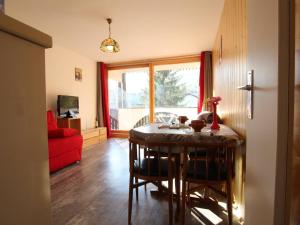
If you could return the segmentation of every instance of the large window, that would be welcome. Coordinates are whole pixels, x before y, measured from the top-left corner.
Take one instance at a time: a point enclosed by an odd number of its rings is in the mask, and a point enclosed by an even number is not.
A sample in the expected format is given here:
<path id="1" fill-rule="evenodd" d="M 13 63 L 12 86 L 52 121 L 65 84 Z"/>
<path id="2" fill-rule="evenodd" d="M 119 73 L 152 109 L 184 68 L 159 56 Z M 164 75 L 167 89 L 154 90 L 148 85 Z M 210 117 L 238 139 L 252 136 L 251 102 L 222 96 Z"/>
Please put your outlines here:
<path id="1" fill-rule="evenodd" d="M 147 66 L 136 68 L 121 69 L 115 68 L 109 70 L 108 74 L 109 96 L 109 102 L 111 122 L 111 130 L 129 130 L 135 127 L 141 126 L 151 122 L 165 122 L 170 123 L 174 121 L 178 115 L 185 115 L 192 120 L 197 114 L 197 106 L 199 89 L 199 76 L 200 64 L 196 57 L 195 62 L 167 64 L 154 65 L 150 64 Z"/>
<path id="2" fill-rule="evenodd" d="M 197 113 L 197 108 L 199 84 L 199 62 L 194 63 L 189 63 L 177 64 L 154 66 L 155 98 L 155 120 L 158 122 L 173 122 L 176 116 L 181 115 L 185 115 L 189 118 L 193 118 Z"/>
<path id="3" fill-rule="evenodd" d="M 109 96 L 109 102 L 111 122 L 111 130 L 129 130 L 134 127 L 138 120 L 145 117 L 145 116 L 149 115 L 149 97 L 147 100 L 145 93 L 149 93 L 149 70 L 147 66 L 146 68 L 142 68 L 121 70 L 110 70 L 108 74 Z"/>

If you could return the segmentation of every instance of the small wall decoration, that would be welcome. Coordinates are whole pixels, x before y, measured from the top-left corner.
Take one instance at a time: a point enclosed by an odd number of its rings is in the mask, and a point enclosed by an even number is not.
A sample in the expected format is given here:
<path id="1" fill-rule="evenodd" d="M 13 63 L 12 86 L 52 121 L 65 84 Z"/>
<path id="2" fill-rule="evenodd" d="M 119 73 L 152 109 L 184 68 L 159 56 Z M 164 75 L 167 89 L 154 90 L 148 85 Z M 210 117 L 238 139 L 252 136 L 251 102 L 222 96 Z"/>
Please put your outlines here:
<path id="1" fill-rule="evenodd" d="M 221 34 L 220 38 L 220 42 L 219 57 L 219 64 L 223 63 L 222 62 L 223 52 L 223 39 Z"/>
<path id="2" fill-rule="evenodd" d="M 4 15 L 4 1 L 6 0 L 0 0 L 0 13 L 3 13 Z"/>
<path id="3" fill-rule="evenodd" d="M 75 81 L 82 81 L 82 69 L 78 68 L 75 68 Z"/>

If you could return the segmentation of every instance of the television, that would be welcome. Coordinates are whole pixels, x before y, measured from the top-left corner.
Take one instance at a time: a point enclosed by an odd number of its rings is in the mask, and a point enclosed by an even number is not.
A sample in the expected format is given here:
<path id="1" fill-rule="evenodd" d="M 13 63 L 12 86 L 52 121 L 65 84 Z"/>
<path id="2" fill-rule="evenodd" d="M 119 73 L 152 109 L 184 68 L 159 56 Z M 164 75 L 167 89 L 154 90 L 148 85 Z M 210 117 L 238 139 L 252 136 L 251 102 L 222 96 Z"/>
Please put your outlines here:
<path id="1" fill-rule="evenodd" d="M 61 117 L 76 117 L 76 116 L 79 112 L 79 98 L 75 96 L 59 95 L 58 94 L 57 101 L 57 107 L 58 115 Z"/>

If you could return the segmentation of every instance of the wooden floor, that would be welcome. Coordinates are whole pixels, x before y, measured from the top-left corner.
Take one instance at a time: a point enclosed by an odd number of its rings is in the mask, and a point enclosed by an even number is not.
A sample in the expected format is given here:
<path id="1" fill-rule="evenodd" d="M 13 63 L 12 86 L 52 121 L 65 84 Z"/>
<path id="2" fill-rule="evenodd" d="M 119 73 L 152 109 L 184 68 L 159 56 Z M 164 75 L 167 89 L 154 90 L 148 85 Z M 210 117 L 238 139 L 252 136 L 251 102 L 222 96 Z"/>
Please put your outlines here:
<path id="1" fill-rule="evenodd" d="M 83 152 L 83 158 L 81 162 L 68 167 L 56 173 L 51 175 L 52 212 L 54 225 L 127 225 L 128 185 L 129 177 L 128 162 L 128 141 L 121 139 L 111 139 L 104 143 L 96 145 L 90 149 Z M 133 213 L 132 225 L 163 225 L 168 224 L 168 208 L 167 201 L 164 197 L 151 195 L 149 190 L 154 187 L 148 184 L 146 193 L 142 187 L 139 191 L 139 200 L 138 204 L 133 198 Z M 196 207 L 204 207 L 198 204 L 190 206 L 186 213 L 187 214 L 186 225 L 214 224 L 202 218 L 202 223 L 198 217 L 192 215 L 191 210 L 195 211 Z M 226 215 L 221 212 L 217 212 L 218 216 L 224 221 L 217 223 L 221 225 L 227 224 L 226 219 Z"/>

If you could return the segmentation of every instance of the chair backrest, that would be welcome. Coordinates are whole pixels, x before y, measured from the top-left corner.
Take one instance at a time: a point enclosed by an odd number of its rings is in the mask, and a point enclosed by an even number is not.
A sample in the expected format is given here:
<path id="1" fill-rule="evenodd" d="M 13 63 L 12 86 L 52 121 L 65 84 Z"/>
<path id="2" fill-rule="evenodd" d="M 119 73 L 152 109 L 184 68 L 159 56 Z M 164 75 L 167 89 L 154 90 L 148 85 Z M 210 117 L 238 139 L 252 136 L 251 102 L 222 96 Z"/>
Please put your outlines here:
<path id="1" fill-rule="evenodd" d="M 176 121 L 177 115 L 173 113 L 167 112 L 156 112 L 155 115 L 155 122 L 167 123 L 171 124 Z M 133 128 L 135 128 L 146 125 L 150 123 L 150 118 L 148 114 L 137 121 Z"/>
<path id="2" fill-rule="evenodd" d="M 174 164 L 172 164 L 173 157 L 171 149 L 175 144 L 155 143 L 147 143 L 143 141 L 131 138 L 129 140 L 129 160 L 130 170 L 135 176 L 151 178 L 160 179 L 167 179 L 169 174 L 170 166 L 172 171 Z"/>
<path id="3" fill-rule="evenodd" d="M 57 122 L 52 111 L 50 110 L 48 110 L 47 113 L 47 124 L 48 130 L 58 129 L 57 128 Z"/>
<path id="4" fill-rule="evenodd" d="M 232 177 L 232 168 L 234 164 L 234 158 L 233 149 L 225 146 L 227 145 L 220 146 L 216 145 L 192 144 L 184 144 L 183 170 L 184 176 L 186 176 L 187 180 L 193 180 L 197 182 L 223 182 L 228 179 L 228 175 Z"/>

